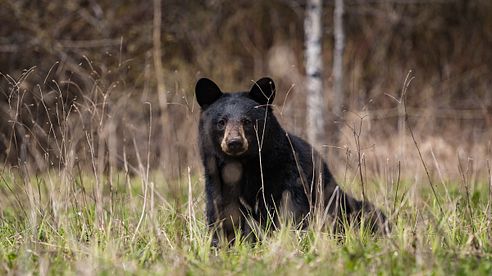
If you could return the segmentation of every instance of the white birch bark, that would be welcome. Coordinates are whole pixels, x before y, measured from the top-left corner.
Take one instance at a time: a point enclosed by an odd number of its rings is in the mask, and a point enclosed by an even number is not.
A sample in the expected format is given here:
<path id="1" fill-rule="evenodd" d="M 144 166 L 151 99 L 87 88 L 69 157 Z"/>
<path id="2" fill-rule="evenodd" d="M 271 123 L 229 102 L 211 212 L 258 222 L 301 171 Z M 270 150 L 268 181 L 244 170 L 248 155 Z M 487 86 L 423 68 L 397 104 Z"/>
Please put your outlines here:
<path id="1" fill-rule="evenodd" d="M 342 110 L 344 102 L 343 79 L 343 64 L 344 42 L 345 38 L 343 24 L 344 0 L 335 0 L 334 19 L 334 37 L 335 43 L 333 69 L 333 76 L 334 80 L 333 82 L 334 104 L 333 110 L 334 114 L 338 117 L 342 117 Z"/>
<path id="2" fill-rule="evenodd" d="M 322 0 L 307 0 L 306 13 L 304 25 L 305 35 L 305 55 L 306 65 L 305 63 L 307 78 L 306 76 L 307 102 L 307 133 L 308 139 L 314 146 L 319 147 L 323 141 L 325 132 L 324 131 L 325 124 L 324 120 L 325 110 L 323 91 L 322 72 L 323 68 L 322 55 L 322 26 L 321 22 L 322 8 Z"/>

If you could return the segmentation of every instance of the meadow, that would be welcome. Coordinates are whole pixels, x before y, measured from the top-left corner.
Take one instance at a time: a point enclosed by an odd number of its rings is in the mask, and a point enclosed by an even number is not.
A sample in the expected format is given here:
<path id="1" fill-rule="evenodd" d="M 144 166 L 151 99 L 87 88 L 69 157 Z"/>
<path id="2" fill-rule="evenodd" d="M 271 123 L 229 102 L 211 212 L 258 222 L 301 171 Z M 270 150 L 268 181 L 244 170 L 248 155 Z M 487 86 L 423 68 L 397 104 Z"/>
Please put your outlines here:
<path id="1" fill-rule="evenodd" d="M 101 158 L 93 156 L 92 169 L 85 169 L 75 162 L 71 165 L 34 172 L 27 166 L 3 166 L 0 176 L 0 274 L 81 275 L 130 274 L 183 275 L 251 274 L 296 275 L 303 273 L 318 275 L 339 274 L 421 275 L 426 274 L 489 275 L 492 271 L 492 241 L 491 237 L 492 203 L 490 162 L 484 159 L 458 158 L 457 170 L 452 170 L 447 162 L 438 160 L 438 154 L 421 154 L 422 145 L 407 132 L 402 160 L 394 161 L 391 157 L 372 159 L 382 154 L 377 146 L 360 147 L 360 138 L 369 139 L 361 130 L 352 132 L 354 138 L 344 149 L 345 155 L 338 158 L 339 163 L 330 162 L 340 185 L 360 199 L 363 183 L 367 197 L 386 212 L 392 224 L 392 231 L 387 234 L 372 234 L 363 226 L 356 228 L 345 224 L 345 234 L 334 232 L 327 221 L 315 218 L 307 229 L 300 229 L 285 221 L 276 229 L 255 231 L 258 241 L 254 243 L 239 239 L 230 246 L 223 243 L 217 248 L 211 246 L 211 235 L 205 222 L 203 180 L 199 169 L 181 168 L 182 174 L 175 178 L 151 168 L 150 153 L 138 158 L 138 166 L 132 166 L 125 161 L 122 170 L 98 165 Z M 150 139 L 141 143 L 152 143 Z"/>
<path id="2" fill-rule="evenodd" d="M 362 225 L 359 229 L 345 224 L 344 236 L 331 230 L 331 221 L 315 217 L 307 229 L 299 229 L 286 220 L 276 229 L 256 231 L 258 243 L 238 239 L 234 244 L 213 247 L 205 218 L 204 178 L 197 145 L 199 109 L 193 91 L 199 77 L 215 79 L 225 91 L 239 91 L 250 88 L 253 80 L 269 75 L 277 85 L 274 113 L 285 129 L 304 138 L 308 136 L 304 25 L 306 1 L 269 0 L 205 1 L 108 1 L 58 1 L 0 0 L 0 275 L 304 275 L 492 275 L 492 45 L 492 2 L 487 0 L 465 1 L 378 0 L 374 1 L 346 0 L 343 24 L 345 32 L 343 98 L 338 105 L 333 94 L 334 32 L 334 1 L 324 1 L 322 16 L 322 72 L 326 138 L 320 150 L 342 189 L 360 199 L 364 196 L 387 214 L 393 226 L 389 234 L 372 234 Z"/>
<path id="3" fill-rule="evenodd" d="M 401 179 L 399 191 L 392 189 L 380 194 L 373 189 L 368 193 L 376 204 L 386 202 L 385 209 L 393 224 L 392 232 L 387 235 L 372 235 L 363 227 L 356 229 L 347 226 L 346 234 L 342 236 L 316 224 L 300 231 L 286 222 L 281 228 L 270 233 L 258 233 L 260 240 L 256 243 L 238 241 L 231 246 L 211 247 L 211 236 L 205 224 L 202 182 L 199 177 L 190 176 L 174 183 L 163 183 L 158 175 L 129 176 L 115 173 L 110 190 L 106 186 L 97 197 L 96 178 L 89 175 L 48 172 L 44 175 L 30 178 L 14 172 L 3 171 L 1 182 L 0 267 L 1 274 L 53 274 L 102 275 L 109 274 L 226 275 L 235 274 L 266 275 L 297 275 L 307 273 L 316 275 L 337 274 L 367 274 L 394 275 L 425 274 L 490 275 L 492 270 L 491 237 L 490 183 L 482 182 L 462 183 L 458 180 L 445 183 L 437 191 L 437 198 L 428 187 L 411 188 L 418 184 Z M 371 182 L 371 187 L 390 183 Z M 177 185 L 172 192 L 168 185 Z M 104 177 L 98 181 L 110 181 Z"/>

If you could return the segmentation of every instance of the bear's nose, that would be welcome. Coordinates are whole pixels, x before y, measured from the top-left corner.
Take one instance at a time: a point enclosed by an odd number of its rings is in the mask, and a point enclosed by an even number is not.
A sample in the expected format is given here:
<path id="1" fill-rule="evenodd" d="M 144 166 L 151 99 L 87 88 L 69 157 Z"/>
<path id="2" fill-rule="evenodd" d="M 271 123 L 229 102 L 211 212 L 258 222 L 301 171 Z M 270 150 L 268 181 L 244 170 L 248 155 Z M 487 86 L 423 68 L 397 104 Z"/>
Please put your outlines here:
<path id="1" fill-rule="evenodd" d="M 228 140 L 227 142 L 227 146 L 229 150 L 229 151 L 233 152 L 237 152 L 242 150 L 243 146 L 242 140 L 239 136 L 238 138 L 233 138 Z"/>

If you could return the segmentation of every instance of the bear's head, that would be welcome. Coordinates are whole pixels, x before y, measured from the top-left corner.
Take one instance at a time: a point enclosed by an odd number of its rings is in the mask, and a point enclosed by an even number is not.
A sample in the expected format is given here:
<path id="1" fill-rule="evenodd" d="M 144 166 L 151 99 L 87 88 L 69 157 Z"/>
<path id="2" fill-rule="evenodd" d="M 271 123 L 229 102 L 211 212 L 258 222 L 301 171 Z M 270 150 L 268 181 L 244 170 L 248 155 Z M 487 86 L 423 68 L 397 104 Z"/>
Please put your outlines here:
<path id="1" fill-rule="evenodd" d="M 249 92 L 229 93 L 223 93 L 219 87 L 212 81 L 206 78 L 202 78 L 196 83 L 195 92 L 197 101 L 201 108 L 200 129 L 199 138 L 208 142 L 216 151 L 229 157 L 238 157 L 249 156 L 258 154 L 258 149 L 264 138 L 264 133 L 268 133 L 268 126 L 272 120 L 276 122 L 272 114 L 271 104 L 275 96 L 275 86 L 273 81 L 269 78 L 263 78 L 255 82 L 252 86 Z"/>

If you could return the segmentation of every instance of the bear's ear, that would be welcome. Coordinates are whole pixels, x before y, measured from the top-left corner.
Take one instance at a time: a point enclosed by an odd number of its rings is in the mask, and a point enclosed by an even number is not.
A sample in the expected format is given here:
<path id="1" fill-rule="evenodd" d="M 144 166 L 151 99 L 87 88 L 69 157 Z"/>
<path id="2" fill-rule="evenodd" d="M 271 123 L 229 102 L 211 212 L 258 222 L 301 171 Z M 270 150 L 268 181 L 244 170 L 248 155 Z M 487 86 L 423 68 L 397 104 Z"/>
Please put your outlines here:
<path id="1" fill-rule="evenodd" d="M 195 92 L 197 101 L 199 105 L 203 108 L 213 103 L 220 98 L 223 94 L 220 89 L 212 80 L 206 78 L 202 78 L 197 81 L 195 88 Z"/>
<path id="2" fill-rule="evenodd" d="M 260 79 L 254 83 L 249 93 L 250 98 L 263 105 L 270 104 L 273 102 L 275 95 L 275 85 L 272 79 L 267 77 Z"/>

